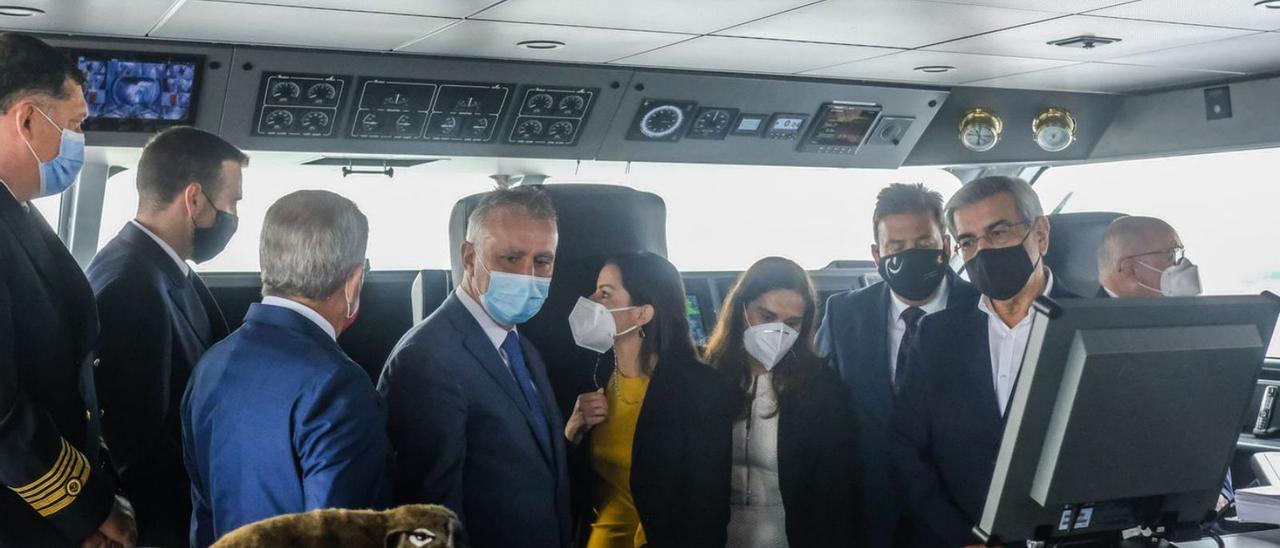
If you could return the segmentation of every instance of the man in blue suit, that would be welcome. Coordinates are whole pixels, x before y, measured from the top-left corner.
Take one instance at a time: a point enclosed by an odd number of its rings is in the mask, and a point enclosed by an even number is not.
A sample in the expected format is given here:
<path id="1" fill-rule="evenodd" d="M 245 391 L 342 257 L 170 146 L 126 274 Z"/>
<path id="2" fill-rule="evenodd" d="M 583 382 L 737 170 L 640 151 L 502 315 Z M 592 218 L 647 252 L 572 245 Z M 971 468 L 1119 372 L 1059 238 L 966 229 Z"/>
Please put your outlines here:
<path id="1" fill-rule="evenodd" d="M 279 515 L 326 508 L 382 508 L 390 501 L 388 471 L 390 451 L 382 402 L 364 371 L 344 354 L 335 339 L 353 323 L 359 310 L 368 234 L 368 220 L 349 200 L 325 191 L 299 191 L 281 198 L 266 213 L 260 246 L 264 301 L 251 307 L 242 326 L 207 352 L 196 367 L 181 406 L 185 462 L 191 478 L 193 506 L 191 544 L 204 548 L 237 527 Z"/>
<path id="2" fill-rule="evenodd" d="M 440 503 L 455 511 L 467 527 L 472 545 L 478 548 L 559 548 L 571 544 L 569 492 L 562 419 L 541 358 L 535 347 L 518 332 L 517 326 L 537 313 L 545 299 L 553 269 L 558 236 L 555 212 L 547 195 L 535 186 L 491 192 L 469 217 L 466 241 L 460 246 L 465 273 L 460 285 L 438 310 L 406 334 L 393 351 L 377 386 L 388 401 L 390 435 L 397 454 L 396 500 L 400 503 Z"/>
<path id="3" fill-rule="evenodd" d="M 138 213 L 95 257 L 86 271 L 94 291 L 102 324 L 95 375 L 101 406 L 110 412 L 103 416 L 104 434 L 123 488 L 135 506 L 141 545 L 178 546 L 187 544 L 191 507 L 188 478 L 182 460 L 180 402 L 195 364 L 210 346 L 228 335 L 227 324 L 211 293 L 187 261 L 206 262 L 222 250 L 236 230 L 236 203 L 241 199 L 242 171 L 249 157 L 220 137 L 191 127 L 176 127 L 155 136 L 144 149 L 137 169 Z"/>
<path id="4" fill-rule="evenodd" d="M 904 358 L 923 316 L 946 309 L 973 306 L 979 293 L 950 269 L 951 244 L 942 220 L 943 196 L 918 184 L 892 184 L 879 193 L 872 218 L 875 241 L 870 249 L 883 281 L 862 289 L 834 295 L 828 300 L 820 334 L 820 344 L 847 385 L 854 405 L 859 460 L 854 465 L 859 483 L 858 529 L 863 536 L 859 545 L 879 548 L 897 545 L 901 522 L 901 500 L 891 481 L 891 411 L 896 394 L 907 369 Z"/>
<path id="5" fill-rule="evenodd" d="M 973 306 L 950 308 L 924 317 L 907 357 L 908 370 L 893 412 L 895 475 L 910 525 L 902 546 L 954 547 L 981 543 L 971 530 L 981 516 L 1001 439 L 1007 407 L 1015 386 L 1033 321 L 1032 302 L 1041 295 L 1062 299 L 1074 296 L 1054 285 L 1053 275 L 1042 260 L 1049 248 L 1050 227 L 1034 190 L 1022 179 L 996 176 L 977 179 L 961 188 L 946 205 L 944 215 L 973 285 L 984 295 Z"/>

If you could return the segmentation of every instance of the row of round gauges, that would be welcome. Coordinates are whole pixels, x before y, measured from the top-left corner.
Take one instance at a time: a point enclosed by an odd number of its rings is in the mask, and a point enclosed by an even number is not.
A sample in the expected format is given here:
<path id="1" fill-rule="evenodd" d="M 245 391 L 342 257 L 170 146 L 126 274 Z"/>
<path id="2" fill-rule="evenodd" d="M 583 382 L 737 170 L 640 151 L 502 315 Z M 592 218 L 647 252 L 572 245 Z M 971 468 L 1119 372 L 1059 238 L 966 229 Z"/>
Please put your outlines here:
<path id="1" fill-rule="evenodd" d="M 332 117 L 328 112 L 317 110 L 312 110 L 299 114 L 287 109 L 275 109 L 267 112 L 263 117 L 263 125 L 267 131 L 281 132 L 296 128 L 308 133 L 327 133 L 332 123 Z"/>
<path id="2" fill-rule="evenodd" d="M 296 81 L 285 80 L 274 83 L 269 90 L 269 102 L 280 104 L 295 104 L 304 102 L 309 104 L 324 105 L 330 104 L 337 100 L 339 92 L 334 84 L 327 82 L 319 82 L 311 84 L 301 84 Z"/>
<path id="3" fill-rule="evenodd" d="M 1035 143 L 1045 152 L 1060 152 L 1067 149 L 1075 142 L 1077 125 L 1073 116 L 1064 109 L 1050 106 L 1032 119 L 1032 136 Z M 959 128 L 959 138 L 964 147 L 975 152 L 986 152 L 995 148 L 1001 139 L 1003 128 L 1003 120 L 991 110 L 983 108 L 974 108 L 963 115 Z"/>
<path id="4" fill-rule="evenodd" d="M 551 93 L 536 93 L 529 96 L 526 101 L 523 109 L 525 113 L 534 114 L 553 113 L 560 116 L 573 117 L 580 117 L 587 105 L 586 99 L 580 95 L 574 94 L 564 95 L 557 100 Z"/>
<path id="5" fill-rule="evenodd" d="M 735 108 L 713 107 L 697 107 L 696 103 L 685 101 L 645 100 L 639 110 L 627 138 L 633 140 L 664 141 L 677 141 L 682 135 L 692 139 L 710 139 L 721 140 L 727 137 L 734 129 L 734 123 L 740 112 Z"/>
<path id="6" fill-rule="evenodd" d="M 382 135 L 397 135 L 407 137 L 417 137 L 421 132 L 423 114 L 405 114 L 366 112 L 359 118 L 356 129 L 358 134 L 371 136 Z M 473 139 L 486 139 L 490 133 L 491 119 L 485 116 L 436 115 L 427 132 L 429 137 Z"/>
<path id="7" fill-rule="evenodd" d="M 527 118 L 519 121 L 512 133 L 512 138 L 521 141 L 539 141 L 566 142 L 572 140 L 576 131 L 575 121 L 565 120 L 552 120 L 532 118 Z"/>

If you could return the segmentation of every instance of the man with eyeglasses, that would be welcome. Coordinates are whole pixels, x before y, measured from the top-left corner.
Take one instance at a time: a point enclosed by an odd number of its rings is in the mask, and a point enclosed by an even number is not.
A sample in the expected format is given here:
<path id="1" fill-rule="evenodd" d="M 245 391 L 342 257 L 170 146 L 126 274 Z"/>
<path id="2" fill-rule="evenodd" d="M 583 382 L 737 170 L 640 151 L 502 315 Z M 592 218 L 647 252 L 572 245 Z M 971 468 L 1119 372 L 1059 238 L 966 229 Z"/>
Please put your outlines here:
<path id="1" fill-rule="evenodd" d="M 1055 298 L 1075 297 L 1054 284 L 1053 275 L 1042 260 L 1049 248 L 1050 225 L 1030 184 L 1018 178 L 996 176 L 980 178 L 962 187 L 947 204 L 943 213 L 973 285 L 983 294 L 974 306 L 947 309 L 924 317 L 908 355 L 908 372 L 895 404 L 893 420 L 895 475 L 912 528 L 905 546 L 957 546 L 982 544 L 971 530 L 981 515 L 1002 435 L 1005 413 L 1015 386 L 1032 325 L 1032 304 L 1041 294 Z"/>
<path id="2" fill-rule="evenodd" d="M 1105 233 L 1098 249 L 1098 263 L 1099 281 L 1102 287 L 1099 297 L 1121 298 L 1200 295 L 1201 289 L 1198 267 L 1185 258 L 1184 248 L 1177 232 L 1166 221 L 1151 217 L 1128 216 L 1114 220 Z"/>

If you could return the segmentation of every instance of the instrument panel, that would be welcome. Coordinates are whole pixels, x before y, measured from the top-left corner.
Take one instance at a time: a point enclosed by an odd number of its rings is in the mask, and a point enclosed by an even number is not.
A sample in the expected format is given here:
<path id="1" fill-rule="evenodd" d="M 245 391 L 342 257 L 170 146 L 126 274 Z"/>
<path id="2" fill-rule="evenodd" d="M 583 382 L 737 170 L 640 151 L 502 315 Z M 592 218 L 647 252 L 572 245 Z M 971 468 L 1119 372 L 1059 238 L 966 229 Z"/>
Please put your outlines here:
<path id="1" fill-rule="evenodd" d="M 638 110 L 627 135 L 627 140 L 670 142 L 677 142 L 689 126 L 697 106 L 697 102 L 659 99 L 645 99 Z"/>
<path id="2" fill-rule="evenodd" d="M 519 112 L 512 126 L 506 141 L 513 144 L 535 145 L 571 146 L 577 144 L 580 132 L 599 92 L 599 88 L 585 88 L 573 89 L 542 87 L 528 87 L 525 91 Z"/>
<path id="3" fill-rule="evenodd" d="M 458 82 L 442 82 L 418 80 L 392 80 L 376 78 L 363 78 L 360 85 L 360 94 L 351 126 L 350 137 L 364 139 L 414 140 L 491 143 L 514 88 L 512 84 Z"/>
<path id="4" fill-rule="evenodd" d="M 260 103 L 254 127 L 254 135 L 322 138 L 333 137 L 339 109 L 350 81 L 350 77 L 331 75 L 316 75 L 281 73 L 264 73 L 260 85 Z"/>

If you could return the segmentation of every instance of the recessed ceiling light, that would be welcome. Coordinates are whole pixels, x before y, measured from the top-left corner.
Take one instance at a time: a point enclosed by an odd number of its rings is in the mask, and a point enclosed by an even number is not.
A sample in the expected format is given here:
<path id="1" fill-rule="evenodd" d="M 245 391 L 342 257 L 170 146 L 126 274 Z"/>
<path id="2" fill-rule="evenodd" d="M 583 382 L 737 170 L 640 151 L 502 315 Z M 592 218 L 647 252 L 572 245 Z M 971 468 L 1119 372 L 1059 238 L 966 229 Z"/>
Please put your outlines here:
<path id="1" fill-rule="evenodd" d="M 927 65 L 925 66 L 919 66 L 914 68 L 913 70 L 924 73 L 934 74 L 947 73 L 958 70 L 956 67 L 947 65 Z"/>
<path id="2" fill-rule="evenodd" d="M 526 41 L 518 42 L 517 46 L 528 49 L 537 50 L 550 50 L 559 49 L 565 47 L 565 43 L 563 42 L 552 40 L 528 40 Z"/>
<path id="3" fill-rule="evenodd" d="M 1262 9 L 1271 9 L 1280 10 L 1280 0 L 1259 0 L 1254 3 L 1255 7 Z"/>
<path id="4" fill-rule="evenodd" d="M 20 6 L 0 6 L 0 15 L 14 17 L 27 17 L 46 14 L 42 9 Z"/>

